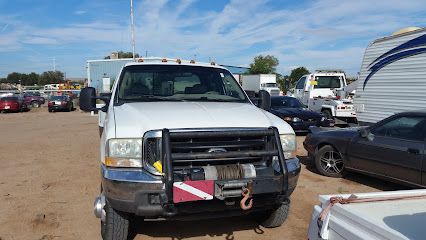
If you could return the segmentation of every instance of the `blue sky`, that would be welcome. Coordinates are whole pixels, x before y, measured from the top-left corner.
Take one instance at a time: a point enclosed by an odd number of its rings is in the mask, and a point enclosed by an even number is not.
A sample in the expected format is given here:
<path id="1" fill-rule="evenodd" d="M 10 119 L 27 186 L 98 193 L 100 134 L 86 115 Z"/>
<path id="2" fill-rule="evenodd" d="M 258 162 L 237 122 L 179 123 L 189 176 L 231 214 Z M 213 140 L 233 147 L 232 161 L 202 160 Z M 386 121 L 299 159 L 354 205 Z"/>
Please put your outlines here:
<path id="1" fill-rule="evenodd" d="M 280 60 L 278 71 L 286 75 L 293 67 L 304 66 L 311 70 L 323 68 L 342 69 L 355 76 L 359 70 L 365 48 L 374 39 L 388 35 L 401 28 L 409 26 L 423 26 L 426 21 L 426 5 L 423 0 L 415 1 L 388 0 L 384 1 L 359 0 L 355 1 L 335 0 L 301 1 L 273 0 L 210 0 L 134 0 L 136 32 L 136 52 L 144 55 L 147 50 L 149 56 L 177 57 L 187 59 L 196 58 L 200 61 L 207 61 L 211 58 L 221 64 L 241 66 L 248 66 L 254 56 L 261 54 L 272 54 Z M 68 77 L 85 77 L 86 73 L 85 64 L 88 59 L 99 59 L 116 50 L 131 51 L 130 39 L 129 0 L 92 1 L 86 0 L 70 0 L 66 1 L 52 0 L 0 0 L 0 78 L 13 71 L 24 72 L 41 72 L 53 69 L 53 58 L 55 58 L 57 69 L 66 72 Z"/>

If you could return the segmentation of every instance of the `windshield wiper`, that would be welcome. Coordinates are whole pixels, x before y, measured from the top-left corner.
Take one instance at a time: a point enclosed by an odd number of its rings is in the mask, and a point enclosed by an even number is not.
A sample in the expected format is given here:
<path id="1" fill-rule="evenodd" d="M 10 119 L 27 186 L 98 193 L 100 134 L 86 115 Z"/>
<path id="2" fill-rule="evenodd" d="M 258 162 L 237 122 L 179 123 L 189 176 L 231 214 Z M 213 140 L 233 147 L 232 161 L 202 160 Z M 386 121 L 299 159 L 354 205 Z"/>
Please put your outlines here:
<path id="1" fill-rule="evenodd" d="M 205 97 L 202 97 L 198 98 L 189 98 L 185 100 L 190 101 L 197 101 L 214 102 L 243 102 L 243 100 L 235 99 L 223 99 L 211 98 Z"/>

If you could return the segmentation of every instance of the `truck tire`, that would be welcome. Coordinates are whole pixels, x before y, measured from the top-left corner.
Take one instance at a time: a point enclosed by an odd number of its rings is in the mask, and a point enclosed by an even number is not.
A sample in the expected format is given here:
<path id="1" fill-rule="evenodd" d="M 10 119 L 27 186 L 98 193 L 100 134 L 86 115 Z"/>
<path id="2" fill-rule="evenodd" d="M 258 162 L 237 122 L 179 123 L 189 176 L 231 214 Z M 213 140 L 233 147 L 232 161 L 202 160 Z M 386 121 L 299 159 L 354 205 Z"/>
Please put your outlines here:
<path id="1" fill-rule="evenodd" d="M 346 172 L 344 168 L 344 162 L 343 155 L 331 145 L 325 145 L 319 149 L 315 154 L 315 164 L 317 169 L 322 175 L 330 177 L 339 178 L 343 177 Z"/>
<path id="2" fill-rule="evenodd" d="M 324 116 L 328 119 L 334 119 L 332 115 L 330 110 L 326 109 L 324 109 L 321 111 Z"/>
<path id="3" fill-rule="evenodd" d="M 101 222 L 101 234 L 103 240 L 128 240 L 129 225 L 130 219 L 128 213 L 120 212 L 112 208 L 107 200 L 104 208 L 106 213 L 106 217 L 105 222 Z"/>
<path id="4" fill-rule="evenodd" d="M 255 213 L 254 217 L 260 224 L 261 225 L 266 228 L 273 228 L 281 226 L 284 222 L 287 219 L 290 207 L 290 200 L 288 199 L 282 203 L 279 207 L 274 209 L 275 210 L 270 210 L 264 213 Z"/>

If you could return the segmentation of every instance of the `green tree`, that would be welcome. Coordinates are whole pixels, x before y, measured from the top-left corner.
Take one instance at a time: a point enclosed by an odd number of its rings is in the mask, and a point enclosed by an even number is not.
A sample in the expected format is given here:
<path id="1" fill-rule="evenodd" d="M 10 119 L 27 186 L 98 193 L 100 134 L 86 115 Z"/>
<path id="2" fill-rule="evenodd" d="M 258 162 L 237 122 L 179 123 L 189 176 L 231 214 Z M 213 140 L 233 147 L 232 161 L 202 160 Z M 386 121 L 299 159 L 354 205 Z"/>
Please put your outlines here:
<path id="1" fill-rule="evenodd" d="M 13 73 L 9 73 L 7 76 L 7 78 L 6 78 L 8 83 L 19 83 L 19 81 L 21 78 L 21 74 L 16 72 L 12 72 Z"/>
<path id="2" fill-rule="evenodd" d="M 38 79 L 38 85 L 43 85 L 48 84 L 59 83 L 64 82 L 64 73 L 60 71 L 45 71 L 47 72 L 43 72 Z"/>
<path id="3" fill-rule="evenodd" d="M 307 68 L 303 67 L 300 67 L 293 69 L 290 74 L 289 79 L 290 85 L 294 86 L 297 81 L 304 75 L 309 74 L 309 70 Z"/>
<path id="4" fill-rule="evenodd" d="M 255 57 L 253 63 L 250 64 L 250 68 L 248 72 L 251 74 L 271 74 L 276 72 L 276 67 L 278 66 L 279 62 L 277 58 L 273 56 L 269 55 L 263 56 L 264 55 L 260 55 Z"/>
<path id="5" fill-rule="evenodd" d="M 32 73 L 28 74 L 27 84 L 25 85 L 34 85 L 38 83 L 39 78 L 39 74 L 38 74 L 34 72 L 30 72 Z"/>
<path id="6" fill-rule="evenodd" d="M 119 51 L 118 53 L 118 57 L 119 59 L 124 58 L 133 58 L 133 54 L 134 53 L 130 52 Z M 135 53 L 135 58 L 139 58 L 141 56 L 137 53 Z M 103 58 L 105 59 L 110 59 L 110 56 L 106 56 L 106 57 Z"/>

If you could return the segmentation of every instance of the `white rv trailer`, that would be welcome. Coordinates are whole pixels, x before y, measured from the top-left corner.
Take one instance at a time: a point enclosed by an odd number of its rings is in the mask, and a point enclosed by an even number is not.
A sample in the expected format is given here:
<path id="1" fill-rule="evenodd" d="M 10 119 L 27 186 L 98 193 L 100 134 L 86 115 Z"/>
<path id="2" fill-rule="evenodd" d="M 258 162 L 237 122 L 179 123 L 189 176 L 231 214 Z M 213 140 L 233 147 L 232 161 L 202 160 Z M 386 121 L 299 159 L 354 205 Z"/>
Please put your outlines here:
<path id="1" fill-rule="evenodd" d="M 367 47 L 362 64 L 354 101 L 354 106 L 357 113 L 358 122 L 362 125 L 370 125 L 396 113 L 405 111 L 416 110 L 426 108 L 426 28 L 407 28 L 407 29 L 399 31 L 391 36 L 378 39 L 374 41 Z"/>

